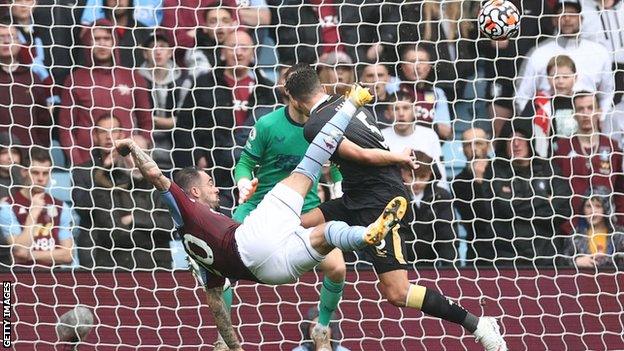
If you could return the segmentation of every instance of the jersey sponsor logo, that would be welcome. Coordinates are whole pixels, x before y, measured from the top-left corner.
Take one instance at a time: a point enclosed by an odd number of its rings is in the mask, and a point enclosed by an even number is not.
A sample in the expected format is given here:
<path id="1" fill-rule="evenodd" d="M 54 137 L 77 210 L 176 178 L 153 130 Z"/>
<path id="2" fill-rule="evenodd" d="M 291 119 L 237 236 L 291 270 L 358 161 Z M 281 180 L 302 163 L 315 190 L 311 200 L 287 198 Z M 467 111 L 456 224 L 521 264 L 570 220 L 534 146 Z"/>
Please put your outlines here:
<path id="1" fill-rule="evenodd" d="M 384 239 L 377 245 L 375 245 L 375 254 L 379 257 L 387 257 L 387 250 L 385 249 L 386 243 L 385 239 Z"/>
<path id="2" fill-rule="evenodd" d="M 54 250 L 56 245 L 55 240 L 53 237 L 42 237 L 44 238 L 39 238 L 33 242 L 33 244 L 32 249 L 36 251 L 50 251 Z"/>
<path id="3" fill-rule="evenodd" d="M 249 135 L 249 141 L 251 141 L 255 140 L 256 136 L 256 131 L 255 127 L 253 127 L 250 132 Z"/>
<path id="4" fill-rule="evenodd" d="M 286 137 L 284 136 L 276 136 L 275 139 L 277 143 L 283 143 L 285 141 Z"/>
<path id="5" fill-rule="evenodd" d="M 295 169 L 297 165 L 301 162 L 302 156 L 300 155 L 291 155 L 279 154 L 281 155 L 277 155 L 275 165 L 281 169 L 281 170 L 289 172 Z"/>

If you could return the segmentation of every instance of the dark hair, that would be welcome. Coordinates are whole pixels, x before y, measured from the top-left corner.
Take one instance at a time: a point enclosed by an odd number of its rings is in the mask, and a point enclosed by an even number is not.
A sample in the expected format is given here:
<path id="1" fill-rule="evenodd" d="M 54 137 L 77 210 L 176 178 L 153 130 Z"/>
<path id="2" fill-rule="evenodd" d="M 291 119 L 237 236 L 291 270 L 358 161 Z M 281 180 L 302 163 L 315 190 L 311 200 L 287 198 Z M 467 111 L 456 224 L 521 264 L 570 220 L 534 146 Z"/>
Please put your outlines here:
<path id="1" fill-rule="evenodd" d="M 121 120 L 115 114 L 107 112 L 105 112 L 95 118 L 94 122 L 94 126 L 97 126 L 101 121 L 110 119 L 114 119 L 119 123 L 117 124 L 121 124 Z"/>
<path id="2" fill-rule="evenodd" d="M 316 70 L 308 64 L 299 63 L 294 65 L 286 72 L 285 79 L 285 89 L 292 98 L 297 100 L 306 102 L 310 100 L 312 96 L 320 90 L 323 90 Z"/>
<path id="3" fill-rule="evenodd" d="M 24 157 L 23 164 L 26 167 L 30 167 L 32 161 L 43 162 L 48 162 L 52 163 L 52 160 L 49 151 L 43 148 L 37 146 L 33 146 L 27 151 L 27 155 L 28 156 Z"/>
<path id="4" fill-rule="evenodd" d="M 574 93 L 573 102 L 573 107 L 575 107 L 576 100 L 579 98 L 588 97 L 593 97 L 595 105 L 595 108 L 600 108 L 599 103 L 598 94 L 593 92 L 582 90 L 584 91 L 579 91 Z"/>
<path id="5" fill-rule="evenodd" d="M 11 26 L 14 24 L 10 15 L 5 14 L 5 15 L 0 16 L 0 26 Z"/>
<path id="6" fill-rule="evenodd" d="M 416 162 L 420 167 L 413 172 L 416 177 L 421 177 L 428 176 L 429 180 L 434 173 L 434 164 L 433 160 L 430 156 L 423 152 L 418 150 L 413 150 L 413 154 L 416 158 Z"/>
<path id="7" fill-rule="evenodd" d="M 196 184 L 199 180 L 200 173 L 205 171 L 197 166 L 190 166 L 184 168 L 177 172 L 174 176 L 174 182 L 180 186 L 184 191 L 188 191 L 190 187 Z"/>
<path id="8" fill-rule="evenodd" d="M 412 103 L 414 102 L 414 97 L 408 92 L 404 90 L 399 90 L 393 94 L 389 96 L 389 102 L 395 102 L 404 101 L 406 100 Z M 388 105 L 391 106 L 393 105 Z"/>

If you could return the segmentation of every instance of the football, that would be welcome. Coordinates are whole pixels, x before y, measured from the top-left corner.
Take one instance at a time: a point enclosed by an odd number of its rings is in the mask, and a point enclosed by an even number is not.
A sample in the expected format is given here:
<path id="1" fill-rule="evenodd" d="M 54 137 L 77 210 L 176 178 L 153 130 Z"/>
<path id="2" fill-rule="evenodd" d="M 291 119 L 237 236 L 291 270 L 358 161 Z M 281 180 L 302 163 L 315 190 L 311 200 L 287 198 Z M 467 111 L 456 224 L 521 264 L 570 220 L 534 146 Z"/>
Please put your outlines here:
<path id="1" fill-rule="evenodd" d="M 515 5 L 511 1 L 505 0 L 488 0 L 481 8 L 478 19 L 480 31 L 489 38 L 493 40 L 504 40 L 512 38 L 518 35 L 520 28 L 520 13 Z"/>

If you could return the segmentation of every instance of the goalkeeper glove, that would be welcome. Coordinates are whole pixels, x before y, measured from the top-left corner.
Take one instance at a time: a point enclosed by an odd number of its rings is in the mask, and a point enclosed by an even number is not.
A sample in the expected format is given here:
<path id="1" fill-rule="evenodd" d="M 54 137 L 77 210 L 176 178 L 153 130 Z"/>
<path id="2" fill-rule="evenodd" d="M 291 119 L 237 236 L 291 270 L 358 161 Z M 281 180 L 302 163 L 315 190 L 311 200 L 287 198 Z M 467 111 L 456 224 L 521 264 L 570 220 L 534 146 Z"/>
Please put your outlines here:
<path id="1" fill-rule="evenodd" d="M 255 193 L 258 183 L 258 179 L 256 178 L 250 180 L 246 178 L 243 178 L 238 181 L 237 186 L 239 193 L 239 205 L 245 202 Z"/>

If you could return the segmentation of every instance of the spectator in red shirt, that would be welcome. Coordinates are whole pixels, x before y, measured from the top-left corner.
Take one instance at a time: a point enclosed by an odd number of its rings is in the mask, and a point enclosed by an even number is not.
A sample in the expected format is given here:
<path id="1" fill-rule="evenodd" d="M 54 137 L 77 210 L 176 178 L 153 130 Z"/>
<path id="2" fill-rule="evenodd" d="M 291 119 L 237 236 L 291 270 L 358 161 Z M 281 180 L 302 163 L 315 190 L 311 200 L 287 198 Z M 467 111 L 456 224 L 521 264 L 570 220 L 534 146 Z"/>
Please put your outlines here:
<path id="1" fill-rule="evenodd" d="M 92 49 L 86 51 L 87 67 L 81 67 L 74 70 L 67 78 L 61 93 L 61 104 L 58 124 L 60 141 L 73 165 L 84 163 L 90 159 L 90 151 L 93 147 L 92 130 L 94 123 L 94 117 L 101 115 L 103 111 L 113 112 L 120 122 L 122 128 L 126 134 L 132 133 L 151 141 L 151 131 L 153 126 L 149 96 L 144 78 L 130 69 L 116 65 L 119 57 L 114 49 L 115 38 L 112 25 L 107 19 L 97 21 L 83 33 L 82 44 Z"/>
<path id="2" fill-rule="evenodd" d="M 271 18 L 271 14 L 265 3 L 256 1 L 214 0 L 163 0 L 163 19 L 161 24 L 163 27 L 172 29 L 175 37 L 174 46 L 179 46 L 189 48 L 195 47 L 197 43 L 196 32 L 196 27 L 204 27 L 206 24 L 206 10 L 219 6 L 228 9 L 232 12 L 232 17 L 247 27 L 252 28 L 261 25 L 266 25 L 270 24 Z"/>
<path id="3" fill-rule="evenodd" d="M 21 47 L 18 43 L 18 35 L 16 27 L 12 25 L 9 19 L 1 19 L 0 24 L 0 91 L 0 131 L 8 131 L 19 138 L 25 146 L 34 144 L 46 147 L 50 145 L 51 119 L 49 111 L 46 107 L 46 94 L 41 81 L 28 65 L 20 62 L 18 58 Z"/>
<path id="4" fill-rule="evenodd" d="M 225 65 L 199 77 L 194 90 L 186 98 L 177 120 L 178 129 L 175 133 L 174 140 L 176 147 L 181 150 L 192 150 L 194 159 L 190 159 L 191 153 L 187 154 L 187 164 L 181 164 L 182 167 L 195 163 L 201 167 L 214 167 L 213 176 L 220 189 L 221 204 L 223 208 L 231 208 L 233 204 L 232 189 L 233 185 L 232 170 L 252 127 L 257 119 L 265 113 L 273 110 L 276 100 L 273 88 L 274 84 L 263 75 L 261 70 L 253 70 L 254 44 L 250 35 L 243 31 L 238 31 L 231 34 L 225 41 L 225 45 L 222 49 Z"/>
<path id="5" fill-rule="evenodd" d="M 52 164 L 50 156 L 46 150 L 37 147 L 31 149 L 27 169 L 22 170 L 25 186 L 21 187 L 14 187 L 12 195 L 0 204 L 0 232 L 13 246 L 14 263 L 28 265 L 37 264 L 49 266 L 60 264 L 67 264 L 72 262 L 73 237 L 71 233 L 72 220 L 71 211 L 66 204 L 46 193 L 45 189 L 49 183 Z"/>
<path id="6" fill-rule="evenodd" d="M 598 104 L 597 95 L 587 92 L 578 92 L 573 101 L 575 113 L 574 117 L 579 125 L 577 131 L 571 138 L 558 140 L 555 152 L 555 161 L 562 171 L 562 175 L 569 179 L 574 195 L 572 205 L 575 210 L 580 209 L 585 194 L 589 194 L 597 187 L 604 187 L 613 193 L 613 201 L 618 222 L 621 223 L 624 212 L 624 195 L 623 156 L 615 141 L 601 133 L 599 125 L 602 112 Z"/>

